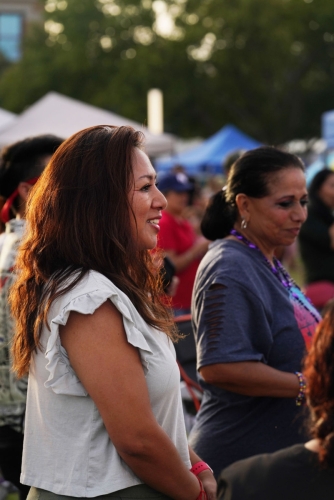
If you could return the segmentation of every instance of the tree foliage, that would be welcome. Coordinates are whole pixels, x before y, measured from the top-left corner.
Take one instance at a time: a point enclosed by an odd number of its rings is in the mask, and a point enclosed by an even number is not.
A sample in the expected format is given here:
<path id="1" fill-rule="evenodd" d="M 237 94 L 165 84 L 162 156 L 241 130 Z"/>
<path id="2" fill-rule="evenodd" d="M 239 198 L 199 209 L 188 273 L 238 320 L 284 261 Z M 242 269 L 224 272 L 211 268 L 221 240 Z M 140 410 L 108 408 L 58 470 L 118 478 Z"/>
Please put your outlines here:
<path id="1" fill-rule="evenodd" d="M 204 0 L 62 0 L 49 0 L 41 2 L 45 5 L 45 23 L 29 31 L 25 41 L 23 59 L 3 71 L 0 83 L 0 106 L 19 113 L 51 89 L 146 123 L 146 92 L 153 87 L 161 88 L 164 93 L 166 130 L 182 136 L 210 135 L 227 123 L 232 123 L 259 140 L 276 144 L 295 137 L 309 137 L 320 134 L 320 114 L 334 106 L 334 12 L 331 0 Z"/>

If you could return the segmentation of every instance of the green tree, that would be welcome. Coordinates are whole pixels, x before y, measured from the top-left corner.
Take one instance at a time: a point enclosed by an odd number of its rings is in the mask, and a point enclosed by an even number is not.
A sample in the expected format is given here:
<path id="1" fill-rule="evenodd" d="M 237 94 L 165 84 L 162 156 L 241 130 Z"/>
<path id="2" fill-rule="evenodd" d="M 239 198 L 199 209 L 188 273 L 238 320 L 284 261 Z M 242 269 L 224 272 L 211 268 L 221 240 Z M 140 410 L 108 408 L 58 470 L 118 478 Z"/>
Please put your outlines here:
<path id="1" fill-rule="evenodd" d="M 320 114 L 334 106 L 334 13 L 330 0 L 211 0 L 63 0 L 46 0 L 45 5 L 45 23 L 30 30 L 26 38 L 22 60 L 5 71 L 0 79 L 0 106 L 18 113 L 51 89 L 110 110 L 141 122 L 146 123 L 146 95 L 149 88 L 160 87 L 164 93 L 166 130 L 182 136 L 210 135 L 227 123 L 233 123 L 246 132 L 262 141 L 276 144 L 295 137 L 309 137 L 320 133 Z"/>

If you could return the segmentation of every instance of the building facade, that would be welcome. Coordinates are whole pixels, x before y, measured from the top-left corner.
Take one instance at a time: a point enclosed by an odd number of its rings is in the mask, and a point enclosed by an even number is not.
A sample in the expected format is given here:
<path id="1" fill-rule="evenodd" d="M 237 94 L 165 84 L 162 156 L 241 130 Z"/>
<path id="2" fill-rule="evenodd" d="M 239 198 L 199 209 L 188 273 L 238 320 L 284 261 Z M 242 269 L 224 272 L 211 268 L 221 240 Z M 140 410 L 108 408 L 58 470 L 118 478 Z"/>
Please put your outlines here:
<path id="1" fill-rule="evenodd" d="M 21 55 L 21 44 L 23 35 L 29 23 L 37 21 L 41 18 L 42 8 L 42 4 L 37 0 L 0 0 L 0 52 L 9 60 L 14 62 L 20 59 Z"/>

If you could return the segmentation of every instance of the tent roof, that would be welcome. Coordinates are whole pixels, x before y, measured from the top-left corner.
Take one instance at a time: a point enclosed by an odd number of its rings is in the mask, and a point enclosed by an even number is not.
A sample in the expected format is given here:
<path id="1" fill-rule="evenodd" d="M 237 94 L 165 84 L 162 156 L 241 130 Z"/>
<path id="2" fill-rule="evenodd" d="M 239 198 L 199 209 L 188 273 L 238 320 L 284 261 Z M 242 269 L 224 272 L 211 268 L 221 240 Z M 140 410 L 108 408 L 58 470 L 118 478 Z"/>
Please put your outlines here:
<path id="1" fill-rule="evenodd" d="M 237 149 L 244 149 L 246 150 L 256 148 L 262 144 L 249 137 L 232 125 L 227 125 L 215 134 L 206 140 L 200 145 L 183 153 L 169 157 L 155 160 L 155 166 L 158 171 L 169 171 L 176 163 L 184 166 L 188 173 L 193 174 L 201 172 L 222 173 L 222 163 L 228 154 Z"/>
<path id="2" fill-rule="evenodd" d="M 148 154 L 154 156 L 163 154 L 167 154 L 173 151 L 174 139 L 173 135 L 163 134 L 156 135 L 151 133 L 144 127 L 136 122 L 102 109 L 79 101 L 55 92 L 49 92 L 42 98 L 28 108 L 10 125 L 4 130 L 0 131 L 0 147 L 25 138 L 29 136 L 33 136 L 41 134 L 52 134 L 66 138 L 78 131 L 87 127 L 104 124 L 117 125 L 115 126 L 127 125 L 131 126 L 137 130 L 141 130 L 145 135 L 145 146 Z"/>
<path id="3" fill-rule="evenodd" d="M 17 117 L 17 115 L 4 109 L 0 108 L 0 129 L 2 129 L 5 127 L 7 127 L 15 121 Z"/>

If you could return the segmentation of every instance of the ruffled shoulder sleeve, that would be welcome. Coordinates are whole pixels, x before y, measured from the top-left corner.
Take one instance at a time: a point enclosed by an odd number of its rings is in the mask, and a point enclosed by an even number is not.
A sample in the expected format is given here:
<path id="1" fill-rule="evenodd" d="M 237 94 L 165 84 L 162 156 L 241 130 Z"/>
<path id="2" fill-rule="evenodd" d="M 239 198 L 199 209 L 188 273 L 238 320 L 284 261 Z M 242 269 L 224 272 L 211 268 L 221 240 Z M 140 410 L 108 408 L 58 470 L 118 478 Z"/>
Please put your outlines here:
<path id="1" fill-rule="evenodd" d="M 127 296 L 105 277 L 91 271 L 83 286 L 81 282 L 70 292 L 62 297 L 60 311 L 58 308 L 58 314 L 50 320 L 50 331 L 46 345 L 45 356 L 47 360 L 46 368 L 49 373 L 49 377 L 45 383 L 45 388 L 50 388 L 57 394 L 76 396 L 87 396 L 87 392 L 81 383 L 70 364 L 67 352 L 61 344 L 59 334 L 59 325 L 66 325 L 71 311 L 75 311 L 84 314 L 93 314 L 107 299 L 111 301 L 123 316 L 123 323 L 128 342 L 139 350 L 145 372 L 148 367 L 147 355 L 152 352 L 146 340 L 143 329 L 150 328 L 143 320 Z M 62 306 L 67 301 L 66 305 Z"/>

